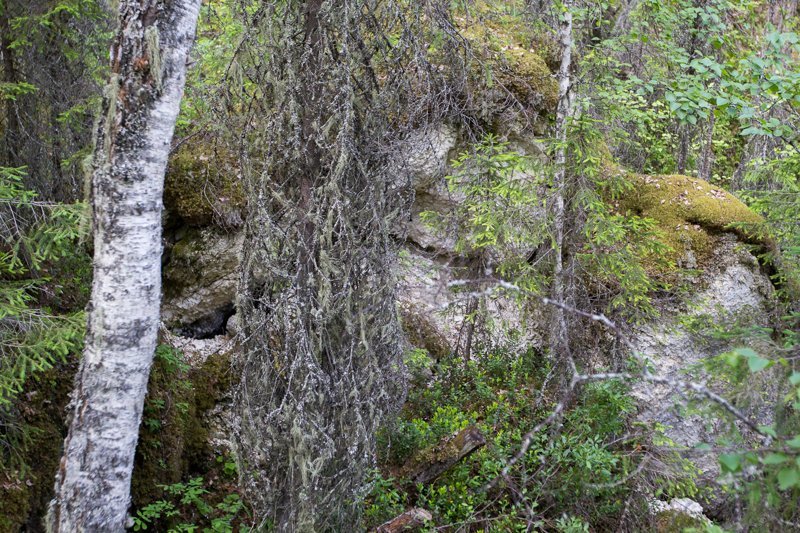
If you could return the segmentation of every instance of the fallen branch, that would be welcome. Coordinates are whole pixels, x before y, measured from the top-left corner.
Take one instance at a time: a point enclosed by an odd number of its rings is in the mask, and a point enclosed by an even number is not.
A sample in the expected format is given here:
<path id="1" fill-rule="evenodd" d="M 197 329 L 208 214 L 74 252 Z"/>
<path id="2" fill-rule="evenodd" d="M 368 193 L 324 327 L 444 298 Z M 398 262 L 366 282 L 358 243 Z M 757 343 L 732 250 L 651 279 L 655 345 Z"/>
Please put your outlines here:
<path id="1" fill-rule="evenodd" d="M 432 448 L 423 451 L 416 455 L 403 469 L 405 473 L 404 477 L 416 483 L 427 484 L 433 481 L 460 461 L 487 443 L 485 438 L 476 427 L 471 426 L 444 440 Z"/>
<path id="2" fill-rule="evenodd" d="M 427 510 L 420 508 L 413 508 L 401 514 L 378 527 L 373 533 L 392 533 L 416 529 L 422 527 L 428 522 L 432 521 L 432 514 Z"/>

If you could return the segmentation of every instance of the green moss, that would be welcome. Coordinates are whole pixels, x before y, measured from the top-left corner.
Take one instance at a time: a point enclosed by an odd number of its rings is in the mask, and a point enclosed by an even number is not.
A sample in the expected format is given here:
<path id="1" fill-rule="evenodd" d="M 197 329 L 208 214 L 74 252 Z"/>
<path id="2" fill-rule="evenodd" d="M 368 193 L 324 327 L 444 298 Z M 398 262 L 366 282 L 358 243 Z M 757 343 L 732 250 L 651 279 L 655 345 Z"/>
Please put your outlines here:
<path id="1" fill-rule="evenodd" d="M 660 231 L 663 243 L 671 248 L 668 259 L 680 266 L 694 266 L 685 260 L 691 254 L 695 259 L 696 267 L 703 268 L 711 257 L 718 237 L 721 233 L 728 232 L 734 233 L 744 242 L 764 247 L 769 246 L 769 239 L 763 235 L 764 220 L 731 194 L 700 179 L 679 175 L 654 176 L 628 175 L 633 187 L 620 198 L 618 206 L 621 211 L 655 220 Z"/>
<path id="2" fill-rule="evenodd" d="M 160 499 L 163 494 L 158 485 L 171 485 L 184 479 L 189 475 L 204 474 L 215 466 L 213 452 L 208 447 L 208 428 L 203 418 L 204 414 L 213 408 L 234 382 L 230 372 L 230 353 L 213 353 L 199 368 L 191 369 L 183 362 L 181 353 L 166 346 L 160 346 L 151 372 L 136 457 L 132 485 L 132 496 L 134 505 L 140 507 Z"/>
<path id="3" fill-rule="evenodd" d="M 675 510 L 659 512 L 656 517 L 655 530 L 658 533 L 682 533 L 687 530 L 694 531 L 705 531 L 708 524 L 707 520 L 701 517 L 694 516 Z"/>
<path id="4" fill-rule="evenodd" d="M 499 78 L 504 85 L 514 92 L 522 102 L 536 102 L 540 109 L 553 112 L 557 106 L 558 90 L 556 82 L 543 57 L 537 53 L 514 44 L 509 44 L 502 57 L 510 69 L 501 69 Z"/>
<path id="5" fill-rule="evenodd" d="M 6 448 L 0 460 L 0 531 L 19 531 L 28 526 L 37 531 L 52 497 L 56 472 L 60 458 L 62 445 L 66 430 L 63 417 L 72 387 L 74 374 L 77 368 L 77 357 L 72 357 L 68 363 L 59 365 L 48 371 L 38 375 L 36 380 L 29 379 L 25 386 L 25 393 L 18 398 L 9 425 L 5 426 L 8 421 L 0 414 L 0 436 Z"/>
<path id="6" fill-rule="evenodd" d="M 169 262 L 164 269 L 164 294 L 168 298 L 181 294 L 186 287 L 196 287 L 203 278 L 210 274 L 199 259 L 203 254 L 204 240 L 200 229 L 189 228 L 185 235 L 169 249 Z"/>
<path id="7" fill-rule="evenodd" d="M 194 226 L 218 225 L 224 227 L 236 227 L 242 224 L 242 210 L 246 203 L 235 156 L 228 150 L 202 138 L 182 145 L 171 158 L 165 180 L 165 205 L 169 211 L 178 215 L 185 223 Z"/>
<path id="8" fill-rule="evenodd" d="M 8 472 L 0 475 L 0 510 L 0 531 L 20 531 L 27 520 L 30 511 L 30 491 L 21 478 L 15 473 Z"/>
<path id="9" fill-rule="evenodd" d="M 472 20 L 461 20 L 461 32 L 469 42 L 478 61 L 473 65 L 472 82 L 474 88 L 484 99 L 489 112 L 495 112 L 508 107 L 508 92 L 529 111 L 544 116 L 551 116 L 555 111 L 558 99 L 558 87 L 557 82 L 545 58 L 534 49 L 535 39 L 516 24 L 509 23 L 506 17 L 498 20 L 487 18 L 482 20 L 477 24 Z"/>
<path id="10" fill-rule="evenodd" d="M 554 72 L 559 69 L 561 58 L 560 45 L 553 35 L 550 29 L 540 22 L 531 20 L 522 14 L 529 8 L 525 2 L 513 0 L 487 1 L 476 0 L 471 7 L 475 15 L 481 20 L 482 24 L 494 31 L 505 35 L 504 39 L 518 44 L 524 48 L 533 51 L 543 58 L 549 69 Z"/>
<path id="11" fill-rule="evenodd" d="M 403 329 L 409 341 L 412 346 L 426 350 L 435 360 L 440 360 L 451 353 L 451 348 L 447 339 L 430 320 L 424 314 L 409 308 L 401 309 L 401 321 Z"/>

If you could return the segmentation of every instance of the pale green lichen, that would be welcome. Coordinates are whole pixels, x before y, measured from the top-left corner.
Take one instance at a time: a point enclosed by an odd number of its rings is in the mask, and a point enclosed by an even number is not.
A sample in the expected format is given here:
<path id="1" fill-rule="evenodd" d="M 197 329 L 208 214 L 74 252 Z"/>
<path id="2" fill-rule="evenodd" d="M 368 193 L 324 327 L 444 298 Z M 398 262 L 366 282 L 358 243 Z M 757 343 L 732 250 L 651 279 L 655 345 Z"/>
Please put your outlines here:
<path id="1" fill-rule="evenodd" d="M 156 89 L 160 91 L 162 86 L 162 75 L 163 67 L 160 49 L 160 42 L 158 28 L 155 26 L 150 26 L 145 29 L 145 41 L 150 63 L 149 69 L 155 83 Z"/>

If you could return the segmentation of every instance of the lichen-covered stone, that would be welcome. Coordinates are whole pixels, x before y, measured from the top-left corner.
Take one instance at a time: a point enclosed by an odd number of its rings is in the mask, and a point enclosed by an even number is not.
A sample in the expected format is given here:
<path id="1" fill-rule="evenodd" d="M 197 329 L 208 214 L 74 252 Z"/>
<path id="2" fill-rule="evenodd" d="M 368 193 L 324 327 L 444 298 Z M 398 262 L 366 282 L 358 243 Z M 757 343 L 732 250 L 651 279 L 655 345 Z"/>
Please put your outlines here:
<path id="1" fill-rule="evenodd" d="M 702 506 L 697 502 L 687 498 L 677 498 L 670 501 L 669 503 L 657 500 L 651 503 L 651 511 L 654 515 L 655 529 L 656 533 L 681 533 L 688 528 L 704 532 L 711 522 L 703 513 Z"/>
<path id="2" fill-rule="evenodd" d="M 709 333 L 714 324 L 731 324 L 742 321 L 750 326 L 769 326 L 777 306 L 775 289 L 757 261 L 731 233 L 714 240 L 701 276 L 692 283 L 695 291 L 681 302 L 662 305 L 662 317 L 638 327 L 630 335 L 641 356 L 649 360 L 653 374 L 667 379 L 706 382 L 717 390 L 725 390 L 725 383 L 716 383 L 714 374 L 703 367 L 702 363 L 737 346 L 733 341 L 715 340 Z M 723 422 L 709 423 L 701 414 L 685 411 L 686 400 L 681 393 L 664 384 L 642 382 L 633 387 L 632 394 L 638 399 L 640 420 L 657 423 L 665 427 L 665 435 L 681 449 L 690 450 L 690 458 L 699 471 L 699 484 L 708 486 L 716 479 L 719 469 L 715 453 L 692 451 L 698 444 L 713 443 L 730 428 Z M 736 399 L 736 404 L 760 424 L 768 424 L 779 392 L 775 390 L 777 381 L 770 377 L 770 371 L 753 377 L 763 381 L 750 398 L 742 396 Z M 691 369 L 698 375 L 693 377 L 686 375 Z"/>
<path id="3" fill-rule="evenodd" d="M 460 292 L 451 286 L 471 277 L 479 278 L 481 273 L 448 254 L 438 255 L 434 252 L 420 252 L 411 247 L 400 258 L 398 269 L 399 286 L 398 297 L 406 332 L 411 328 L 410 338 L 414 346 L 428 350 L 432 355 L 449 353 L 456 350 L 460 341 L 464 341 L 468 319 L 470 298 L 464 294 L 463 286 Z M 485 318 L 473 340 L 473 345 L 481 344 L 482 349 L 489 350 L 512 346 L 541 346 L 541 331 L 527 326 L 527 320 L 537 320 L 526 314 L 514 294 L 495 293 L 482 298 L 480 315 Z M 482 290 L 481 284 L 469 287 L 474 290 Z"/>
<path id="4" fill-rule="evenodd" d="M 441 125 L 441 127 L 421 130 L 410 136 L 406 149 L 400 156 L 400 163 L 412 178 L 411 186 L 416 191 L 426 191 L 440 183 L 448 168 L 450 160 L 454 155 L 454 150 L 458 141 L 458 133 L 454 128 L 447 125 Z"/>
<path id="5" fill-rule="evenodd" d="M 184 328 L 204 320 L 213 321 L 214 317 L 221 313 L 219 317 L 220 326 L 224 326 L 226 308 L 231 313 L 239 277 L 239 267 L 244 239 L 244 232 L 230 232 L 211 227 L 199 229 L 188 229 L 173 246 L 169 254 L 169 259 L 163 270 L 164 288 L 162 307 L 162 319 L 168 327 Z"/>

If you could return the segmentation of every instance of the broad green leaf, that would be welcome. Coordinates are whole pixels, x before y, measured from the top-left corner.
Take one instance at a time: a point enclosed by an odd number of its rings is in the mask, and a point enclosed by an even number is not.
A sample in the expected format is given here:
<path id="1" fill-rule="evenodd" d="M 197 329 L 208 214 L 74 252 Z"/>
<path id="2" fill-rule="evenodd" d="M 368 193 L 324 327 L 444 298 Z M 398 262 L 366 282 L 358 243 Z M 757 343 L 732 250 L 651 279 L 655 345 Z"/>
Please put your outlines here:
<path id="1" fill-rule="evenodd" d="M 778 474 L 778 482 L 780 490 L 786 490 L 795 486 L 800 482 L 800 473 L 797 468 L 793 467 L 789 467 L 781 470 Z"/>
<path id="2" fill-rule="evenodd" d="M 771 425 L 760 425 L 759 428 L 760 431 L 774 438 L 777 438 L 777 434 L 773 426 Z"/>
<path id="3" fill-rule="evenodd" d="M 739 362 L 741 358 L 739 354 L 735 351 L 731 351 L 726 353 L 722 356 L 728 365 L 733 368 L 737 367 Z"/>
<path id="4" fill-rule="evenodd" d="M 746 136 L 757 135 L 761 135 L 765 133 L 762 129 L 755 127 L 749 127 L 742 130 L 741 135 Z"/>
<path id="5" fill-rule="evenodd" d="M 760 372 L 770 365 L 770 360 L 758 356 L 748 357 L 748 367 L 751 372 L 754 373 Z"/>
<path id="6" fill-rule="evenodd" d="M 770 453 L 764 457 L 763 462 L 766 465 L 773 465 L 782 464 L 789 461 L 790 459 L 788 456 L 782 453 Z"/>
<path id="7" fill-rule="evenodd" d="M 800 448 L 800 435 L 796 435 L 795 437 L 787 441 L 786 442 L 787 445 L 794 448 Z"/>
<path id="8" fill-rule="evenodd" d="M 735 473 L 739 470 L 741 466 L 741 457 L 737 454 L 721 454 L 719 457 L 719 461 L 724 471 Z"/>

